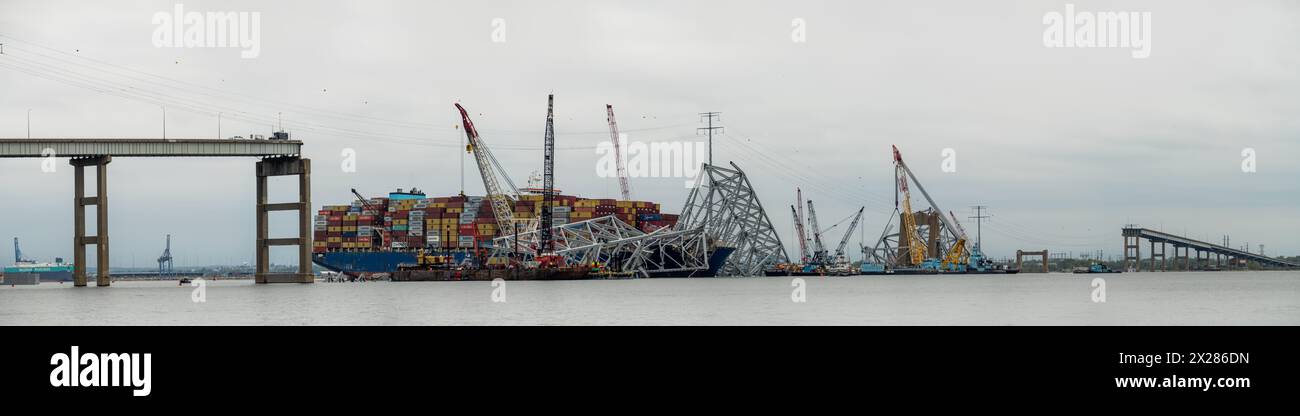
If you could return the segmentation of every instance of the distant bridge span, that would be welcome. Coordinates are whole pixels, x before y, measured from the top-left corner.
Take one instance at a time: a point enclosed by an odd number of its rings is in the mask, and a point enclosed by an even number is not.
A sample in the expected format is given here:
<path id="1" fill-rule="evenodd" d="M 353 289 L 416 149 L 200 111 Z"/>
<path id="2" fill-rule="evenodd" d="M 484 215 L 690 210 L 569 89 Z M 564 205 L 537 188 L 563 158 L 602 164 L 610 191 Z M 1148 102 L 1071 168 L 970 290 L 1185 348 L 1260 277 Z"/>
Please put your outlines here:
<path id="1" fill-rule="evenodd" d="M 1126 227 L 1121 230 L 1124 238 L 1124 251 L 1125 268 L 1141 271 L 1140 239 L 1147 239 L 1150 243 L 1150 269 L 1168 268 L 1164 248 L 1167 243 L 1174 246 L 1174 260 L 1183 260 L 1187 270 L 1192 268 L 1189 250 L 1195 250 L 1197 266 L 1208 265 L 1213 254 L 1220 264 L 1225 256 L 1231 265 L 1234 260 L 1252 261 L 1266 267 L 1289 268 L 1300 268 L 1299 264 L 1210 243 L 1140 227 Z M 1155 250 L 1159 242 L 1160 251 Z M 1158 257 L 1161 264 L 1155 263 Z"/>
<path id="2" fill-rule="evenodd" d="M 0 158 L 26 158 L 69 157 L 75 169 L 74 184 L 74 286 L 86 286 L 86 245 L 95 245 L 97 252 L 97 286 L 108 286 L 110 282 L 108 223 L 107 216 L 107 165 L 116 157 L 259 157 L 263 159 L 256 163 L 256 187 L 257 248 L 255 280 L 259 283 L 295 282 L 308 283 L 313 281 L 310 256 L 311 242 L 310 160 L 301 158 L 302 141 L 288 140 L 287 134 L 276 133 L 276 139 L 182 139 L 38 138 L 24 139 L 0 138 Z M 267 180 L 268 176 L 299 176 L 299 197 L 297 202 L 267 204 Z M 268 238 L 268 215 L 269 211 L 299 211 L 299 235 L 295 238 Z M 297 273 L 269 273 L 269 247 L 274 245 L 297 245 L 299 249 L 299 267 Z M 85 235 L 85 206 L 97 207 L 96 235 Z M 84 167 L 96 168 L 96 196 L 86 198 Z"/>
<path id="3" fill-rule="evenodd" d="M 302 142 L 295 140 L 200 139 L 113 139 L 91 138 L 27 139 L 0 139 L 0 157 L 47 157 L 51 151 L 54 157 L 91 157 L 109 155 L 116 157 L 259 157 L 296 156 L 300 154 Z"/>

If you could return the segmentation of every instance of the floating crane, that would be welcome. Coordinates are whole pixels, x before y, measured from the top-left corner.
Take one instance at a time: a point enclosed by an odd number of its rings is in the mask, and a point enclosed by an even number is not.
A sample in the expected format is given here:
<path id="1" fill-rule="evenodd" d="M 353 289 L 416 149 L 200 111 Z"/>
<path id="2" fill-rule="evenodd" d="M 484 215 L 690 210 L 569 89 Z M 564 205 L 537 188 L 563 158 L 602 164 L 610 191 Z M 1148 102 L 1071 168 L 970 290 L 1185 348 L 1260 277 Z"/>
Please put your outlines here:
<path id="1" fill-rule="evenodd" d="M 957 255 L 953 260 L 960 260 L 965 250 L 965 243 L 960 235 L 965 233 L 958 229 L 959 225 L 949 220 L 949 216 L 942 215 L 943 210 L 939 207 L 926 191 L 914 174 L 903 160 L 897 147 L 893 145 L 893 156 L 896 167 L 895 174 L 897 187 L 896 198 L 900 196 L 902 205 L 902 225 L 899 231 L 898 241 L 899 247 L 906 246 L 910 266 L 934 270 L 939 269 L 941 265 L 939 259 L 927 259 L 927 245 L 920 236 L 914 213 L 911 207 L 909 181 L 919 190 L 932 210 L 954 241 L 960 241 L 961 248 L 955 242 L 948 247 L 949 253 Z M 951 250 L 955 247 L 959 249 L 955 252 Z"/>
<path id="2" fill-rule="evenodd" d="M 798 209 L 796 216 L 796 228 L 800 244 L 801 252 L 801 262 L 806 262 L 810 259 L 810 254 L 807 247 L 808 238 L 806 234 L 803 210 L 803 205 L 804 203 L 802 198 L 801 189 L 797 187 L 796 192 L 797 197 L 796 202 Z"/>
<path id="3" fill-rule="evenodd" d="M 620 137 L 612 105 L 607 104 L 607 119 L 609 126 L 616 161 L 617 175 L 619 179 L 623 200 L 631 200 L 631 196 L 625 163 L 621 153 Z"/>
<path id="4" fill-rule="evenodd" d="M 166 245 L 165 249 L 157 260 L 159 267 L 159 275 L 169 274 L 173 273 L 173 259 L 170 253 L 170 234 L 167 234 L 166 239 Z"/>
<path id="5" fill-rule="evenodd" d="M 806 262 L 808 259 L 808 254 L 807 245 L 804 237 L 805 233 L 803 225 L 798 213 L 794 205 L 791 205 L 792 216 L 799 245 L 801 262 Z"/>
<path id="6" fill-rule="evenodd" d="M 543 196 L 539 229 L 540 233 L 539 245 L 537 254 L 540 260 L 544 255 L 551 259 L 553 254 L 552 215 L 552 207 L 554 203 L 554 165 L 553 94 L 548 96 L 548 105 L 544 136 Z M 552 265 L 548 261 L 544 264 Z"/>
<path id="7" fill-rule="evenodd" d="M 903 222 L 900 232 L 902 235 L 899 239 L 900 244 L 906 244 L 909 254 L 910 264 L 914 266 L 919 266 L 925 261 L 925 247 L 919 235 L 914 216 L 910 202 L 910 194 L 906 177 L 896 173 L 899 188 L 902 194 L 902 212 Z M 897 163 L 896 170 L 902 170 L 903 166 L 896 147 L 894 152 Z"/>
<path id="8" fill-rule="evenodd" d="M 945 255 L 944 259 L 940 266 L 945 270 L 952 271 L 964 271 L 969 264 L 970 254 L 965 247 L 968 237 L 964 229 L 957 220 L 953 213 L 949 211 L 951 217 L 957 226 L 956 230 L 956 240 Z"/>
<path id="9" fill-rule="evenodd" d="M 813 231 L 813 247 L 812 262 L 819 264 L 826 264 L 826 251 L 821 238 L 822 231 L 819 228 L 816 214 L 812 200 L 807 201 L 808 209 L 808 216 L 809 224 Z"/>
<path id="10" fill-rule="evenodd" d="M 857 213 L 838 245 L 835 254 L 837 264 L 838 263 L 847 263 L 847 260 L 845 250 L 847 244 L 853 232 L 858 225 L 864 211 L 866 207 L 862 207 Z"/>
<path id="11" fill-rule="evenodd" d="M 519 192 L 491 153 L 487 145 L 482 140 L 467 112 L 460 104 L 456 102 L 455 106 L 461 115 L 468 142 L 465 150 L 474 154 L 475 160 L 484 184 L 487 195 L 492 207 L 499 229 L 503 231 L 515 229 L 516 224 L 525 223 L 527 229 L 533 227 L 536 222 L 516 220 L 513 214 L 514 201 L 519 199 Z M 500 185 L 497 176 L 498 170 L 512 191 L 509 195 Z"/>

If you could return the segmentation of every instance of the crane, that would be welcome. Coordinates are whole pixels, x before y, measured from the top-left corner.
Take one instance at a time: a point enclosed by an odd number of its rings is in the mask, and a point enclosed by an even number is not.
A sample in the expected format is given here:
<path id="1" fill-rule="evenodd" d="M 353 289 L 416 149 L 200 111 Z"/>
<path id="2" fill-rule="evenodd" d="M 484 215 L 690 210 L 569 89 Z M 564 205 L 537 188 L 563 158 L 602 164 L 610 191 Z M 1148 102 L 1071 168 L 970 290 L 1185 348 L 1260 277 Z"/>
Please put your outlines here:
<path id="1" fill-rule="evenodd" d="M 897 165 L 896 174 L 905 173 L 907 177 L 911 178 L 911 182 L 915 185 L 927 202 L 934 210 L 934 212 L 939 213 L 938 217 L 945 229 L 949 230 L 949 233 L 955 233 L 956 226 L 948 221 L 947 217 L 940 215 L 943 211 L 931 197 L 920 182 L 902 159 L 899 151 L 895 145 L 893 149 L 896 165 Z"/>
<path id="2" fill-rule="evenodd" d="M 620 137 L 612 105 L 607 104 L 607 119 L 609 126 L 616 161 L 617 173 L 619 179 L 623 200 L 631 200 L 631 195 L 628 181 L 626 168 L 623 157 L 621 155 L 621 150 Z"/>
<path id="3" fill-rule="evenodd" d="M 538 257 L 551 254 L 553 241 L 551 228 L 553 224 L 552 217 L 552 207 L 554 203 L 554 141 L 553 118 L 553 94 L 549 94 L 548 99 L 548 105 L 544 136 L 543 198 L 539 228 L 540 238 L 538 249 Z"/>
<path id="4" fill-rule="evenodd" d="M 809 224 L 813 231 L 813 241 L 814 245 L 812 257 L 816 263 L 825 263 L 826 251 L 821 238 L 821 231 L 819 228 L 813 202 L 810 200 L 807 202 L 808 206 L 808 216 Z"/>
<path id="5" fill-rule="evenodd" d="M 909 256 L 912 266 L 919 266 L 924 262 L 926 250 L 921 238 L 919 237 L 914 215 L 910 203 L 910 192 L 908 188 L 906 167 L 896 146 L 892 149 L 896 166 L 896 176 L 901 194 L 903 224 L 900 230 L 901 235 L 899 239 L 901 244 L 905 241 L 908 248 Z"/>
<path id="6" fill-rule="evenodd" d="M 969 264 L 969 252 L 965 249 L 965 244 L 968 239 L 967 235 L 964 229 L 957 220 L 953 213 L 949 211 L 951 217 L 957 226 L 956 231 L 956 241 L 945 255 L 944 259 L 941 265 L 943 269 L 957 271 L 964 271 L 965 267 Z"/>
<path id="7" fill-rule="evenodd" d="M 350 190 L 368 211 L 379 212 L 374 206 L 370 204 L 367 198 L 362 195 L 354 188 Z M 387 239 L 384 234 L 389 230 L 381 226 L 379 227 L 372 226 L 371 230 L 372 234 L 379 238 L 379 245 L 382 246 Z"/>
<path id="8" fill-rule="evenodd" d="M 466 150 L 474 154 L 475 160 L 484 184 L 487 197 L 491 204 L 499 229 L 503 231 L 513 229 L 518 221 L 514 217 L 512 207 L 519 194 L 517 189 L 503 170 L 479 135 L 466 110 L 457 102 L 455 106 L 461 116 L 468 142 Z M 501 187 L 495 171 L 493 171 L 493 165 L 500 172 L 511 189 L 512 193 L 507 195 Z M 534 224 L 530 221 L 525 224 Z"/>
<path id="9" fill-rule="evenodd" d="M 796 202 L 798 209 L 795 222 L 801 249 L 801 259 L 803 262 L 807 262 L 810 254 L 807 248 L 807 244 L 808 238 L 806 234 L 803 207 L 804 202 L 802 198 L 801 189 L 797 187 L 796 192 L 797 197 Z"/>
<path id="10" fill-rule="evenodd" d="M 807 245 L 804 236 L 805 233 L 803 225 L 796 210 L 794 205 L 791 205 L 792 215 L 800 250 L 801 257 L 801 261 L 806 261 L 808 257 Z"/>
<path id="11" fill-rule="evenodd" d="M 170 253 L 170 234 L 167 234 L 166 239 L 166 245 L 165 249 L 157 260 L 159 267 L 159 275 L 163 275 L 164 273 L 171 274 L 173 270 L 173 259 Z"/>
<path id="12" fill-rule="evenodd" d="M 835 253 L 837 261 L 842 262 L 846 262 L 845 251 L 846 246 L 853 232 L 856 228 L 860 220 L 865 209 L 863 206 L 857 213 L 838 245 Z"/>
<path id="13" fill-rule="evenodd" d="M 15 264 L 23 263 L 32 263 L 33 261 L 28 259 L 24 259 L 21 251 L 19 247 L 19 240 L 15 236 L 14 240 Z"/>

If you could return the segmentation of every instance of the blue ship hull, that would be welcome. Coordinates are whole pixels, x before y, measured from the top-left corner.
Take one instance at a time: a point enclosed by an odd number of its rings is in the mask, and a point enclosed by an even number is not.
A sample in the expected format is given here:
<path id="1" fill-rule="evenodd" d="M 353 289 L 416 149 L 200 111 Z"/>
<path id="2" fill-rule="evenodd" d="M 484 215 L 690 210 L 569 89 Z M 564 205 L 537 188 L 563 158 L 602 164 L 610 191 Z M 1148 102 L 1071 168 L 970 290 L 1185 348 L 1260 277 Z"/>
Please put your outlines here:
<path id="1" fill-rule="evenodd" d="M 390 273 L 397 270 L 400 264 L 415 264 L 417 260 L 415 253 L 407 252 L 371 251 L 373 252 L 336 252 L 314 253 L 312 259 L 313 263 L 332 271 L 354 276 L 363 273 Z"/>
<path id="2" fill-rule="evenodd" d="M 397 271 L 402 264 L 412 265 L 418 263 L 414 252 L 371 251 L 369 252 L 336 252 L 314 253 L 312 257 L 313 263 L 331 271 L 342 273 L 351 276 L 355 276 L 365 273 L 391 273 Z M 730 247 L 718 247 L 711 255 L 709 262 L 709 269 L 695 272 L 680 272 L 656 274 L 651 277 L 715 277 L 718 271 L 735 249 Z M 459 263 L 463 261 L 465 256 L 471 254 L 466 252 L 453 252 L 444 254 L 453 256 L 454 262 Z"/>

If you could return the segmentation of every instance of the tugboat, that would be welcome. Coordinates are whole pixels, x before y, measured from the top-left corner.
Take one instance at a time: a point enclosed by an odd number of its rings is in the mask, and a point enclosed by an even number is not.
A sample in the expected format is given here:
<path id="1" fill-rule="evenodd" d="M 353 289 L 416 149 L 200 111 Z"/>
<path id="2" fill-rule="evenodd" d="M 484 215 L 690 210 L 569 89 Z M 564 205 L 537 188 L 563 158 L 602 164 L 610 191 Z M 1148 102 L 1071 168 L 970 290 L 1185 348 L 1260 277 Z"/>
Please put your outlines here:
<path id="1" fill-rule="evenodd" d="M 1079 267 L 1075 268 L 1072 272 L 1076 274 L 1083 274 L 1106 273 L 1122 273 L 1121 271 L 1113 270 L 1103 264 L 1099 263 L 1093 263 L 1090 267 L 1086 268 Z"/>

